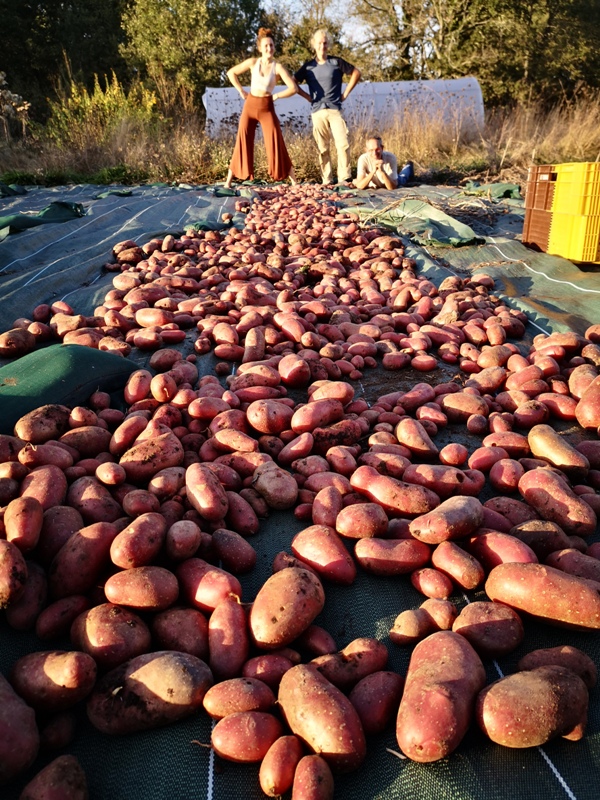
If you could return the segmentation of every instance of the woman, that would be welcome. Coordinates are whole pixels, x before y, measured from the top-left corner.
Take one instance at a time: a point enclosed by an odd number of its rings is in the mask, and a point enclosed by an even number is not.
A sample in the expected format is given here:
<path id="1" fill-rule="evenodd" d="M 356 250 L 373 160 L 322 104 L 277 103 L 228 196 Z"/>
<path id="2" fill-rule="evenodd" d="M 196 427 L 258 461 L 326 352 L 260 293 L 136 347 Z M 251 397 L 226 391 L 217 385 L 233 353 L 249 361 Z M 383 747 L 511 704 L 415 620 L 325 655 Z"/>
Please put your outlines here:
<path id="1" fill-rule="evenodd" d="M 230 188 L 234 177 L 241 180 L 254 179 L 254 142 L 257 123 L 261 124 L 267 154 L 269 175 L 273 180 L 280 181 L 289 177 L 293 186 L 296 182 L 294 170 L 283 139 L 279 122 L 274 110 L 274 100 L 291 96 L 297 92 L 297 87 L 292 77 L 285 68 L 274 60 L 274 44 L 270 29 L 260 28 L 257 39 L 257 48 L 262 55 L 258 58 L 251 57 L 232 67 L 227 73 L 227 77 L 240 94 L 244 100 L 244 107 L 240 118 L 236 142 L 226 181 L 224 187 Z M 239 76 L 249 70 L 251 74 L 250 93 L 246 92 L 239 80 Z M 286 84 L 286 89 L 273 95 L 273 91 L 278 77 Z"/>

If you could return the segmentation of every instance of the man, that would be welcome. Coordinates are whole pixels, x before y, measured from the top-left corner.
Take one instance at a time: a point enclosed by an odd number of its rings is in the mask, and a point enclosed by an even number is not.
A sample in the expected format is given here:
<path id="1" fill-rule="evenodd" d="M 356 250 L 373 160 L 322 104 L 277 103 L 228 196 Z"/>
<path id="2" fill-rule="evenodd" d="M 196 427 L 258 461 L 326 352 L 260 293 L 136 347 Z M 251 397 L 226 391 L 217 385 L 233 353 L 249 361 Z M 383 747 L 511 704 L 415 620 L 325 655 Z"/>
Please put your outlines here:
<path id="1" fill-rule="evenodd" d="M 351 169 L 347 126 L 341 112 L 341 107 L 360 79 L 361 75 L 360 71 L 342 58 L 327 55 L 332 40 L 327 30 L 321 29 L 314 34 L 311 41 L 316 58 L 304 63 L 294 76 L 297 82 L 308 84 L 309 94 L 299 87 L 298 94 L 311 103 L 311 113 L 314 137 L 317 145 L 323 184 L 330 184 L 332 180 L 332 168 L 330 146 L 333 137 L 338 156 L 337 177 L 338 182 L 346 182 L 351 180 Z M 344 75 L 350 77 L 344 89 L 342 79 Z"/>
<path id="2" fill-rule="evenodd" d="M 357 167 L 357 176 L 353 184 L 359 189 L 371 188 L 392 190 L 397 188 L 398 184 L 397 158 L 390 152 L 384 150 L 381 137 L 375 136 L 366 140 L 366 152 L 359 157 Z"/>

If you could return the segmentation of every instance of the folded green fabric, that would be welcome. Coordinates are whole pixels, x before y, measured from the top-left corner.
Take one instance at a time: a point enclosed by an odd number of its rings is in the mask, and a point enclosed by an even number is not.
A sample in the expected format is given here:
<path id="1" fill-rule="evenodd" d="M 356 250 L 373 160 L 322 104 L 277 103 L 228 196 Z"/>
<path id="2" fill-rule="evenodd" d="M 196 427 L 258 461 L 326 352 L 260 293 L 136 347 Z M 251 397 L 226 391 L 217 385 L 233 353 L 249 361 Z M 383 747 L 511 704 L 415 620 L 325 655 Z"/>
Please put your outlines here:
<path id="1" fill-rule="evenodd" d="M 521 199 L 520 187 L 516 184 L 510 183 L 491 183 L 481 185 L 475 181 L 469 181 L 465 186 L 463 190 L 463 194 L 485 196 L 495 200 L 499 200 L 504 198 Z"/>
<path id="2" fill-rule="evenodd" d="M 67 201 L 53 201 L 47 206 L 35 215 L 20 214 L 16 214 L 0 217 L 0 242 L 10 234 L 19 232 L 42 224 L 49 223 L 65 222 L 76 218 L 85 216 L 86 212 L 83 204 Z"/>

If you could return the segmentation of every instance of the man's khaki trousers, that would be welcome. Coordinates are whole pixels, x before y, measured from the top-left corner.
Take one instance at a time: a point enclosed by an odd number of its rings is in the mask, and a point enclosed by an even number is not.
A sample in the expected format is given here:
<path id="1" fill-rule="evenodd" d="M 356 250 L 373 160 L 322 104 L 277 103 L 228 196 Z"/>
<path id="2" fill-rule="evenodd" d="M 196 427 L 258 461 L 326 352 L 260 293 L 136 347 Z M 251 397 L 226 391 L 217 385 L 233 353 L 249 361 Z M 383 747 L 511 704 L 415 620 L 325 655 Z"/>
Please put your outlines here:
<path id="1" fill-rule="evenodd" d="M 340 111 L 336 109 L 329 109 L 325 108 L 312 113 L 313 134 L 317 145 L 323 184 L 328 184 L 332 182 L 332 168 L 330 146 L 332 136 L 337 152 L 337 181 L 341 182 L 351 180 L 351 170 L 349 152 L 348 132 L 346 124 Z"/>

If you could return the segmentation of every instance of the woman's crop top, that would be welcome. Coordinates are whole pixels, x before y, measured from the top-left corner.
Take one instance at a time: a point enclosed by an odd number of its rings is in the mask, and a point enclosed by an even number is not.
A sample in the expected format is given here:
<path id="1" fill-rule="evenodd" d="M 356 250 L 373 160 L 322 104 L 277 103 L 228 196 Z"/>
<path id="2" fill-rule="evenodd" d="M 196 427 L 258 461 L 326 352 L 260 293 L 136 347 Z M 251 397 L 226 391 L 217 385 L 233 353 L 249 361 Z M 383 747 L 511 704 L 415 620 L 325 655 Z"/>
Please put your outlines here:
<path id="1" fill-rule="evenodd" d="M 257 59 L 251 70 L 251 81 L 250 90 L 251 94 L 272 94 L 273 90 L 275 87 L 277 78 L 275 68 L 275 61 L 273 61 L 270 73 L 265 76 L 261 74 L 261 59 Z"/>

